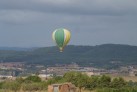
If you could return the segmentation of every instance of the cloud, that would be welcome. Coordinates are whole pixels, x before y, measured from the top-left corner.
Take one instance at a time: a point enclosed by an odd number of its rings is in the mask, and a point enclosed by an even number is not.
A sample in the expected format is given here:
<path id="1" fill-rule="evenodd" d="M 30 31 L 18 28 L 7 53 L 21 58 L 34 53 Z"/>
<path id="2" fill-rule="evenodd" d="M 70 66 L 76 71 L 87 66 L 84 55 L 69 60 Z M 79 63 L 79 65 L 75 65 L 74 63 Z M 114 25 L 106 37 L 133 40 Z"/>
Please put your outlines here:
<path id="1" fill-rule="evenodd" d="M 48 25 L 58 24 L 63 25 L 63 24 L 72 25 L 81 25 L 86 28 L 90 27 L 90 25 L 93 25 L 95 27 L 107 27 L 107 25 L 113 25 L 117 23 L 131 21 L 136 23 L 137 9 L 137 1 L 133 0 L 85 0 L 87 1 L 83 0 L 1 0 L 0 3 L 0 22 L 3 23 L 17 24 L 34 23 L 44 23 Z"/>
<path id="2" fill-rule="evenodd" d="M 55 0 L 57 1 L 51 0 L 1 0 L 0 3 L 0 20 L 5 23 L 5 22 L 14 23 L 20 23 L 24 22 L 28 23 L 36 21 L 40 22 L 45 21 L 46 17 L 49 19 L 54 19 L 53 16 L 59 17 L 59 18 L 64 16 L 68 18 L 64 19 L 70 21 L 72 20 L 85 17 L 98 16 L 122 16 L 133 15 L 137 15 L 137 1 L 133 0 L 111 0 L 85 0 Z M 71 20 L 68 20 L 69 19 Z"/>
<path id="3" fill-rule="evenodd" d="M 11 23 L 20 24 L 21 22 L 21 24 L 25 23 L 29 23 L 42 22 L 43 20 L 41 18 L 46 16 L 47 15 L 41 12 L 29 11 L 24 10 L 26 11 L 20 10 L 22 11 L 18 10 L 12 10 L 14 9 L 10 10 L 0 10 L 0 21 L 4 23 Z"/>
<path id="4" fill-rule="evenodd" d="M 0 30 L 1 34 L 0 39 L 7 39 L 5 40 L 0 40 L 0 43 L 7 44 L 7 46 L 10 42 L 10 46 L 14 46 L 14 44 L 18 44 L 16 42 L 22 45 L 27 46 L 28 44 L 32 46 L 32 45 L 39 46 L 44 46 L 46 41 L 46 45 L 52 45 L 52 42 L 49 41 L 51 34 L 53 30 L 60 27 L 64 27 L 70 29 L 72 33 L 72 39 L 70 43 L 71 44 L 90 44 L 90 45 L 106 43 L 119 43 L 136 44 L 137 42 L 135 39 L 137 39 L 137 37 L 133 34 L 137 34 L 137 17 L 136 19 L 137 13 L 137 1 L 135 0 L 0 0 Z M 10 29 L 13 33 L 8 33 Z M 21 31 L 24 35 L 19 34 Z M 6 35 L 7 36 L 2 36 L 2 35 Z M 25 38 L 23 38 L 24 36 L 25 34 Z M 34 34 L 36 35 L 31 35 Z"/>
<path id="5" fill-rule="evenodd" d="M 93 14 L 99 15 L 103 14 L 107 15 L 111 15 L 115 14 L 119 15 L 119 14 L 121 15 L 122 13 L 127 14 L 137 12 L 137 1 L 133 0 L 115 0 L 83 0 L 51 0 L 11 0 L 2 0 L 4 1 L 0 1 L 0 9 L 20 9 L 27 10 L 40 11 L 44 12 L 59 13 L 67 13 L 76 14 L 86 14 L 95 15 Z"/>

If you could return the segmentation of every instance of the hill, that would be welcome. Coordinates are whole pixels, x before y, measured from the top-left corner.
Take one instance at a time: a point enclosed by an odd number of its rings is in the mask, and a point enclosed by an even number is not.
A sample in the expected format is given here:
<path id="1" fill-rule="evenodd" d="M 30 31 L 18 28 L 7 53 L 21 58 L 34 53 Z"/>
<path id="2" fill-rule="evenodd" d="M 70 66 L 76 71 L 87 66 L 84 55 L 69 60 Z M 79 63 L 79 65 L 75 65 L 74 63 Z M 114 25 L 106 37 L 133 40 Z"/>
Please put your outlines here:
<path id="1" fill-rule="evenodd" d="M 27 48 L 15 47 L 0 47 L 0 50 L 9 50 L 22 51 L 26 51 L 36 49 L 35 47 L 33 48 Z"/>
<path id="2" fill-rule="evenodd" d="M 0 50 L 0 60 L 3 60 L 3 62 L 25 62 L 27 63 L 52 65 L 59 64 L 68 64 L 74 62 L 82 66 L 93 66 L 110 67 L 116 67 L 120 65 L 135 64 L 137 64 L 137 46 L 124 45 L 116 44 L 103 44 L 105 45 L 89 46 L 75 46 L 71 45 L 66 47 L 64 51 L 65 52 L 60 53 L 57 47 L 50 47 L 38 48 L 31 50 L 24 51 L 6 50 Z"/>

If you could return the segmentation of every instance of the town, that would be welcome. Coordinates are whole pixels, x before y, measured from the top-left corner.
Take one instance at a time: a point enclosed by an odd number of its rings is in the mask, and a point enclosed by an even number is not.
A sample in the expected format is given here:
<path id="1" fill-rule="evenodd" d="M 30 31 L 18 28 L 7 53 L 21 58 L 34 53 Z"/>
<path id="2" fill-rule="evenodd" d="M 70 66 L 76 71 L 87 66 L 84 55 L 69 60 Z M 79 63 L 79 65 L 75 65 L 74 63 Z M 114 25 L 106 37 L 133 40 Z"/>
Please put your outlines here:
<path id="1" fill-rule="evenodd" d="M 54 76 L 62 76 L 67 72 L 71 71 L 75 71 L 87 74 L 89 76 L 99 75 L 103 75 L 120 76 L 128 76 L 132 77 L 137 76 L 137 65 L 127 66 L 121 66 L 120 68 L 116 69 L 109 69 L 97 68 L 93 66 L 94 67 L 82 67 L 75 63 L 70 64 L 66 65 L 68 64 L 57 64 L 54 66 L 43 65 L 37 64 L 27 64 L 20 62 L 1 62 L 0 65 L 0 81 L 2 81 L 6 79 L 16 79 L 16 77 L 25 77 L 31 75 L 37 75 L 42 78 L 45 79 L 52 78 Z"/>

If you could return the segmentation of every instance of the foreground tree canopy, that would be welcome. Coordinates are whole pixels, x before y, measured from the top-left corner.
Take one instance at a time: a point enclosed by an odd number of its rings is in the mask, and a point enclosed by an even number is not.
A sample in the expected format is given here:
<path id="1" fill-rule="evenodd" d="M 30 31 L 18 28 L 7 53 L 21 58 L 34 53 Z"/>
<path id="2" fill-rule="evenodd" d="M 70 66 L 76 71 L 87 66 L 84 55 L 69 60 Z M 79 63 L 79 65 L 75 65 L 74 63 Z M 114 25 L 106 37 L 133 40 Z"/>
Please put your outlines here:
<path id="1" fill-rule="evenodd" d="M 115 78 L 112 79 L 110 76 L 103 75 L 101 76 L 90 76 L 90 77 L 85 74 L 79 72 L 75 72 L 71 71 L 73 72 L 67 72 L 63 77 L 59 76 L 55 76 L 52 78 L 46 81 L 42 81 L 38 76 L 28 76 L 28 77 L 24 79 L 22 78 L 18 78 L 15 80 L 9 81 L 9 80 L 2 82 L 0 82 L 0 92 L 20 92 L 20 90 L 23 90 L 25 92 L 45 91 L 47 90 L 47 86 L 52 84 L 59 83 L 71 82 L 73 84 L 78 88 L 79 92 L 83 92 L 83 88 L 85 90 L 97 92 L 137 92 L 137 82 L 127 81 L 126 81 L 122 78 L 121 77 Z"/>

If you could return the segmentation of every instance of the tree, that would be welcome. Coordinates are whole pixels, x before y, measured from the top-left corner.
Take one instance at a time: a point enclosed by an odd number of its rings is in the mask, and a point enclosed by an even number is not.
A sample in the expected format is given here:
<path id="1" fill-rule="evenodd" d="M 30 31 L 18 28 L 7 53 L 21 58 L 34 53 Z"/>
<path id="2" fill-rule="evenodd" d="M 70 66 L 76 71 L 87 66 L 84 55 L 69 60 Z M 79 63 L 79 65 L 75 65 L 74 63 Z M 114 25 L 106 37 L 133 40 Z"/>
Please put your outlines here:
<path id="1" fill-rule="evenodd" d="M 112 81 L 110 86 L 113 88 L 121 88 L 125 86 L 127 84 L 123 78 L 119 77 L 120 78 L 114 78 Z"/>
<path id="2" fill-rule="evenodd" d="M 89 90 L 92 90 L 96 88 L 97 86 L 98 78 L 100 77 L 96 76 L 92 76 L 87 79 L 86 87 L 85 88 Z"/>
<path id="3" fill-rule="evenodd" d="M 2 87 L 4 83 L 5 82 L 0 82 L 0 89 L 2 89 Z"/>
<path id="4" fill-rule="evenodd" d="M 16 81 L 21 84 L 22 82 L 23 84 L 24 80 L 22 77 L 17 77 L 15 81 Z"/>
<path id="5" fill-rule="evenodd" d="M 108 76 L 104 75 L 99 78 L 98 79 L 98 85 L 97 86 L 101 88 L 105 87 L 109 87 L 111 82 L 111 78 Z"/>
<path id="6" fill-rule="evenodd" d="M 77 76 L 76 83 L 75 84 L 78 88 L 79 86 L 80 92 L 82 91 L 80 90 L 84 87 L 86 87 L 88 76 L 85 74 L 81 74 L 80 72 Z"/>
<path id="7" fill-rule="evenodd" d="M 63 83 L 67 81 L 63 78 L 64 77 L 59 76 L 56 76 L 52 79 L 54 79 L 56 83 Z"/>
<path id="8" fill-rule="evenodd" d="M 41 78 L 37 76 L 28 76 L 25 80 L 25 82 L 41 82 Z"/>
<path id="9" fill-rule="evenodd" d="M 63 77 L 67 82 L 74 82 L 76 80 L 76 76 L 78 72 L 72 71 L 65 73 Z"/>
<path id="10" fill-rule="evenodd" d="M 11 81 L 11 82 L 8 81 L 4 83 L 2 87 L 3 89 L 7 90 L 11 90 L 15 92 L 17 92 L 20 88 L 21 87 L 20 83 L 19 83 L 15 81 Z"/>
<path id="11" fill-rule="evenodd" d="M 79 87 L 80 92 L 81 92 L 82 87 L 86 87 L 86 85 L 88 77 L 86 74 L 83 74 L 79 72 L 68 72 L 63 76 L 67 82 L 70 82 L 76 86 Z"/>
<path id="12" fill-rule="evenodd" d="M 22 90 L 25 91 L 31 91 L 29 92 L 39 91 L 43 90 L 44 86 L 43 86 L 42 82 L 36 82 L 38 83 L 34 82 L 36 83 L 32 82 L 34 83 L 24 83 L 22 86 Z"/>
<path id="13" fill-rule="evenodd" d="M 47 85 L 52 85 L 50 84 L 56 83 L 55 79 L 50 79 L 47 81 Z"/>

